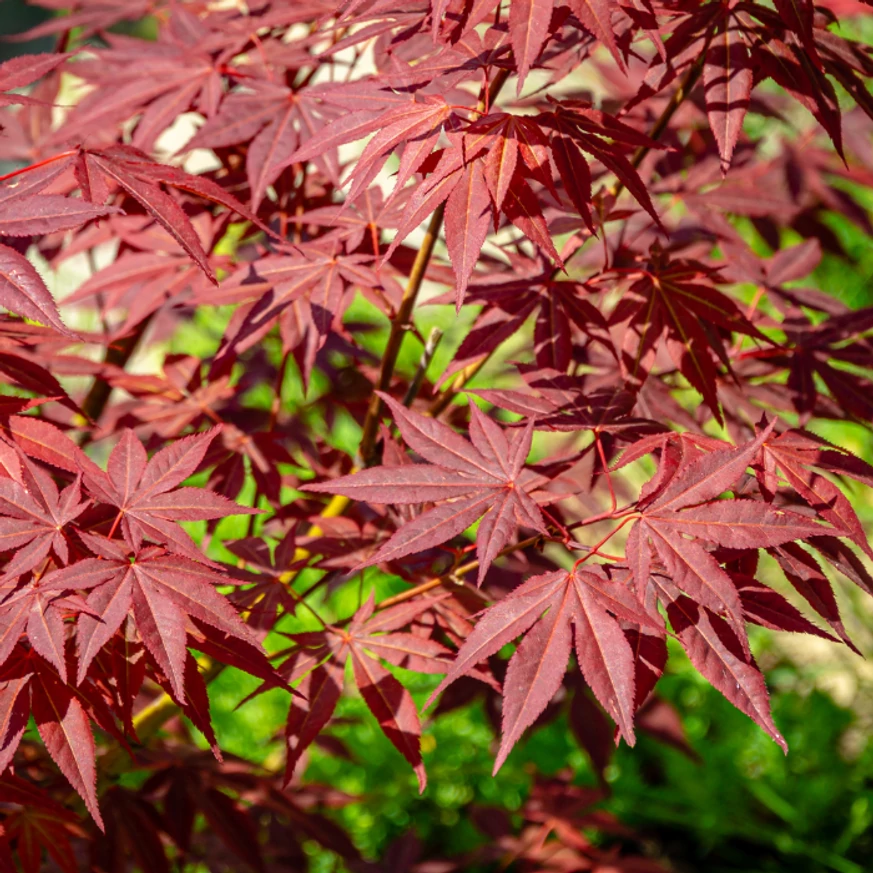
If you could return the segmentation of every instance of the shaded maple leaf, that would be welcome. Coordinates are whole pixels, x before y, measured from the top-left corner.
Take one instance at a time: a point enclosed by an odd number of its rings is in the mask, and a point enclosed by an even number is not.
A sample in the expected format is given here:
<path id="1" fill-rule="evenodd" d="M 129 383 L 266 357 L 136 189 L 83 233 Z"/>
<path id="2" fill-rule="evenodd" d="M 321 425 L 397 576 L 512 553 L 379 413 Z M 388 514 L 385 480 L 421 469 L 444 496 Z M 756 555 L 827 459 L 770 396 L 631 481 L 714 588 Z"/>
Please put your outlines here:
<path id="1" fill-rule="evenodd" d="M 707 52 L 703 72 L 703 79 L 708 119 L 719 148 L 722 173 L 727 173 L 750 101 L 754 77 L 753 63 L 738 26 L 731 23 L 729 10 L 726 6 L 724 19 Z"/>
<path id="2" fill-rule="evenodd" d="M 252 537 L 225 543 L 225 547 L 249 566 L 259 572 L 250 580 L 255 584 L 233 592 L 230 597 L 240 611 L 248 613 L 245 622 L 258 631 L 267 633 L 283 613 L 295 613 L 299 602 L 288 590 L 284 574 L 298 570 L 307 565 L 307 560 L 295 559 L 297 547 L 296 529 L 292 528 L 278 543 L 273 554 L 263 540 Z"/>
<path id="3" fill-rule="evenodd" d="M 85 39 L 122 21 L 137 21 L 150 12 L 154 4 L 154 0 L 103 0 L 99 3 L 94 3 L 89 0 L 75 0 L 64 7 L 70 10 L 70 15 L 53 17 L 15 36 L 16 40 L 30 40 L 63 33 L 73 28 L 81 28 L 81 37 Z M 47 5 L 56 6 L 52 3 Z"/>
<path id="4" fill-rule="evenodd" d="M 388 541 L 360 567 L 397 559 L 442 543 L 461 533 L 484 515 L 476 535 L 480 584 L 494 560 L 520 526 L 546 533 L 540 510 L 528 492 L 536 476 L 524 468 L 532 437 L 532 426 L 515 430 L 509 438 L 499 426 L 471 403 L 471 443 L 464 439 L 446 425 L 408 410 L 388 396 L 379 394 L 391 409 L 405 443 L 430 463 L 373 468 L 325 483 L 303 486 L 303 490 L 342 494 L 378 503 L 409 504 L 436 501 L 445 501 L 401 526 Z"/>
<path id="5" fill-rule="evenodd" d="M 518 93 L 520 94 L 527 74 L 539 56 L 550 33 L 552 15 L 559 4 L 552 0 L 512 0 L 509 10 L 508 25 L 516 65 L 519 72 Z M 482 0 L 467 4 L 452 4 L 447 0 L 431 0 L 434 33 L 444 31 L 454 43 L 459 41 L 490 16 L 499 4 L 499 0 Z M 618 52 L 611 20 L 612 12 L 618 10 L 618 3 L 613 0 L 570 0 L 568 5 L 583 26 L 608 48 L 623 69 L 623 60 Z"/>
<path id="6" fill-rule="evenodd" d="M 420 672 L 443 673 L 448 669 L 450 650 L 434 640 L 401 630 L 432 605 L 430 600 L 420 600 L 394 606 L 374 614 L 375 603 L 372 597 L 356 613 L 347 627 L 329 627 L 325 631 L 294 636 L 301 648 L 278 669 L 291 681 L 303 677 L 304 699 L 293 699 L 285 732 L 288 750 L 285 779 L 289 782 L 299 758 L 331 718 L 342 693 L 344 667 L 347 660 L 351 660 L 355 682 L 365 702 L 387 737 L 414 768 L 421 792 L 426 786 L 426 777 L 420 751 L 421 727 L 416 707 L 411 695 L 382 664 L 380 660 Z"/>
<path id="7" fill-rule="evenodd" d="M 837 417 L 848 415 L 866 422 L 873 413 L 870 388 L 871 380 L 855 370 L 859 367 L 869 367 L 873 342 L 867 334 L 873 327 L 873 307 L 861 310 L 834 315 L 816 325 L 803 311 L 794 312 L 780 323 L 786 338 L 786 354 L 772 354 L 772 363 L 788 371 L 787 385 L 794 406 L 803 425 L 813 413 Z M 822 403 L 821 382 L 836 405 Z"/>
<path id="8" fill-rule="evenodd" d="M 94 721 L 99 727 L 118 740 L 123 740 L 103 699 L 94 687 L 87 683 L 77 687 L 69 686 L 48 662 L 33 652 L 19 648 L 0 670 L 0 744 L 0 770 L 5 769 L 22 737 L 30 714 L 33 718 L 46 749 L 65 777 L 82 799 L 95 822 L 102 830 L 103 824 L 97 801 L 95 747 L 90 721 Z"/>
<path id="9" fill-rule="evenodd" d="M 64 873 L 78 873 L 73 859 L 75 855 L 71 838 L 80 837 L 82 832 L 79 817 L 54 800 L 44 791 L 21 778 L 10 773 L 4 773 L 0 778 L 0 793 L 5 805 L 0 845 L 7 848 L 12 841 L 30 847 L 28 860 L 22 859 L 22 866 L 26 873 L 32 873 L 39 868 L 43 849 Z M 10 856 L 8 870 L 16 870 Z M 2 854 L 0 850 L 0 869 L 4 869 Z"/>
<path id="10" fill-rule="evenodd" d="M 163 373 L 150 375 L 132 374 L 119 367 L 105 367 L 105 379 L 111 386 L 120 388 L 134 397 L 132 401 L 115 404 L 101 417 L 101 426 L 109 432 L 117 421 L 126 421 L 131 415 L 141 424 L 136 428 L 137 432 L 154 433 L 163 438 L 168 439 L 193 425 L 195 430 L 198 424 L 205 419 L 214 421 L 219 417 L 218 410 L 224 410 L 234 394 L 229 377 L 225 376 L 211 380 L 204 374 L 201 359 L 186 355 L 168 356 L 164 360 Z M 224 438 L 235 428 L 225 425 Z"/>
<path id="11" fill-rule="evenodd" d="M 107 235 L 121 234 L 131 250 L 122 251 L 114 262 L 93 275 L 64 301 L 68 304 L 94 303 L 99 307 L 105 321 L 114 324 L 110 333 L 111 342 L 119 339 L 165 304 L 175 305 L 189 292 L 198 295 L 204 285 L 212 288 L 211 282 L 173 237 L 148 215 L 131 215 L 121 219 L 112 219 L 108 222 Z M 207 247 L 215 242 L 215 232 L 221 225 L 202 212 L 192 218 L 192 224 Z M 80 236 L 79 241 L 91 251 L 105 240 L 102 236 L 89 239 Z M 127 317 L 117 324 L 117 311 L 123 307 Z M 216 268 L 220 262 L 214 261 Z"/>
<path id="12" fill-rule="evenodd" d="M 284 339 L 298 359 L 307 385 L 318 352 L 324 345 L 330 332 L 338 328 L 340 320 L 356 289 L 395 296 L 396 281 L 373 268 L 373 256 L 365 254 L 346 254 L 336 244 L 319 241 L 287 249 L 280 255 L 269 255 L 241 267 L 223 282 L 219 291 L 204 295 L 202 299 L 210 304 L 253 300 L 252 304 L 238 314 L 228 331 L 214 365 L 215 374 L 223 373 L 237 356 L 262 338 L 279 319 Z"/>
<path id="13" fill-rule="evenodd" d="M 653 58 L 634 103 L 651 97 L 686 73 L 704 53 L 705 62 L 710 68 L 705 82 L 709 117 L 719 148 L 722 168 L 729 162 L 751 90 L 770 76 L 812 114 L 825 130 L 838 153 L 842 154 L 841 116 L 835 88 L 824 72 L 831 74 L 852 93 L 858 93 L 859 104 L 869 114 L 873 109 L 867 99 L 857 91 L 858 73 L 865 70 L 865 57 L 854 53 L 852 41 L 828 32 L 826 20 L 815 20 L 812 2 L 776 2 L 776 10 L 758 3 L 730 4 L 700 4 L 676 16 L 666 30 L 672 31 L 663 43 L 664 51 Z M 826 47 L 829 63 L 823 68 L 821 54 Z"/>
<path id="14" fill-rule="evenodd" d="M 296 91 L 274 82 L 250 80 L 245 82 L 245 89 L 232 92 L 224 97 L 218 110 L 186 145 L 186 149 L 199 148 L 219 149 L 242 143 L 248 143 L 246 165 L 252 209 L 257 211 L 263 200 L 267 189 L 287 166 L 300 159 L 296 156 L 303 132 L 312 137 L 338 112 L 320 99 L 318 87 Z M 339 171 L 327 151 L 311 155 L 316 165 L 326 170 Z"/>
<path id="15" fill-rule="evenodd" d="M 552 267 L 544 265 L 543 273 L 527 278 L 511 278 L 505 281 L 495 281 L 495 277 L 475 282 L 468 287 L 465 300 L 467 304 L 484 306 L 442 377 L 444 379 L 492 352 L 505 340 L 517 332 L 531 315 L 535 315 L 534 339 L 535 361 L 541 367 L 566 372 L 575 352 L 573 339 L 581 334 L 602 344 L 614 354 L 612 344 L 605 319 L 593 302 L 590 288 L 583 283 L 557 280 Z M 448 302 L 448 294 L 428 301 L 433 304 Z"/>
<path id="16" fill-rule="evenodd" d="M 151 151 L 160 135 L 173 123 L 180 113 L 195 107 L 208 117 L 214 115 L 222 95 L 221 62 L 229 47 L 218 41 L 200 19 L 183 11 L 176 20 L 178 26 L 160 29 L 156 40 L 144 40 L 110 32 L 103 37 L 107 46 L 93 49 L 94 58 L 81 59 L 71 67 L 72 72 L 91 86 L 90 92 L 77 103 L 52 138 L 56 142 L 87 136 L 94 129 L 109 130 L 138 115 L 132 138 L 132 145 L 145 151 Z M 229 36 L 227 42 L 232 44 L 234 38 Z M 237 36 L 237 45 L 243 41 Z"/>
<path id="17" fill-rule="evenodd" d="M 721 281 L 717 271 L 696 261 L 665 259 L 656 249 L 651 263 L 638 272 L 632 269 L 628 271 L 635 278 L 610 316 L 610 325 L 622 330 L 622 367 L 631 382 L 643 381 L 663 340 L 671 357 L 682 374 L 702 396 L 717 418 L 721 418 L 716 388 L 717 371 L 713 356 L 714 352 L 723 364 L 729 365 L 728 355 L 717 329 L 736 332 L 766 341 L 766 337 L 746 318 L 735 302 L 714 287 L 714 283 Z"/>
<path id="18" fill-rule="evenodd" d="M 138 203 L 171 235 L 211 281 L 217 284 L 206 253 L 189 219 L 177 201 L 162 189 L 162 185 L 188 192 L 225 207 L 249 220 L 269 233 L 269 229 L 246 207 L 214 181 L 205 177 L 191 175 L 180 169 L 156 163 L 139 149 L 125 145 L 117 145 L 102 149 L 79 149 L 75 159 L 74 173 L 84 198 L 100 206 L 106 202 L 110 192 L 110 184 L 117 186 Z"/>

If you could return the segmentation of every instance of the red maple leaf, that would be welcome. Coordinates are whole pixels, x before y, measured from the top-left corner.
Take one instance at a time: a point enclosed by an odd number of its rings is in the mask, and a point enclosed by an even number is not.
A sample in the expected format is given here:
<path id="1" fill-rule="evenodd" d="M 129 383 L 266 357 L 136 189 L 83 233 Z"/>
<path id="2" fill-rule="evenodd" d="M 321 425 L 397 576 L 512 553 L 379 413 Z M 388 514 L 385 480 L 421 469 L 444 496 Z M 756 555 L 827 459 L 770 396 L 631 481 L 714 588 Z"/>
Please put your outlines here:
<path id="1" fill-rule="evenodd" d="M 500 551 L 509 544 L 520 526 L 546 533 L 539 508 L 529 493 L 538 477 L 524 467 L 532 439 L 532 426 L 514 431 L 510 437 L 472 403 L 471 443 L 464 439 L 446 425 L 408 410 L 388 396 L 379 394 L 391 409 L 405 443 L 429 463 L 373 468 L 325 483 L 304 486 L 304 490 L 341 494 L 378 503 L 407 504 L 440 501 L 438 505 L 403 525 L 361 567 L 397 559 L 443 543 L 461 533 L 484 515 L 476 535 L 480 583 Z"/>
<path id="2" fill-rule="evenodd" d="M 92 588 L 87 600 L 88 611 L 80 617 L 77 625 L 78 681 L 83 681 L 92 660 L 116 632 L 128 613 L 132 614 L 138 630 L 151 655 L 170 680 L 174 693 L 180 701 L 185 701 L 185 660 L 187 656 L 186 635 L 190 620 L 195 618 L 206 625 L 245 642 L 254 642 L 250 632 L 226 598 L 215 590 L 217 585 L 226 584 L 226 579 L 203 565 L 154 546 L 133 552 L 119 542 L 83 533 L 87 546 L 100 557 L 85 559 L 48 575 L 45 581 L 55 587 Z"/>
<path id="3" fill-rule="evenodd" d="M 503 735 L 494 770 L 498 770 L 524 730 L 534 722 L 561 686 L 574 639 L 579 669 L 603 706 L 615 721 L 627 742 L 633 746 L 634 655 L 620 621 L 660 631 L 661 619 L 644 611 L 628 587 L 610 580 L 603 572 L 594 567 L 588 570 L 556 571 L 529 579 L 485 612 L 459 651 L 448 674 L 435 691 L 434 696 L 520 635 L 526 634 L 510 662 L 504 686 Z"/>
<path id="4" fill-rule="evenodd" d="M 301 756 L 331 718 L 342 693 L 344 668 L 347 660 L 351 661 L 356 684 L 364 700 L 388 738 L 414 768 L 422 792 L 426 786 L 426 776 L 420 753 L 421 726 L 416 707 L 410 694 L 382 664 L 380 660 L 420 672 L 443 673 L 448 669 L 450 650 L 436 641 L 401 629 L 431 607 L 429 599 L 397 605 L 374 614 L 374 601 L 371 597 L 356 613 L 348 625 L 295 636 L 299 649 L 278 669 L 290 682 L 302 677 L 303 697 L 293 699 L 285 732 L 288 751 L 285 782 L 290 781 L 294 769 Z"/>
<path id="5" fill-rule="evenodd" d="M 178 486 L 196 471 L 218 430 L 214 428 L 206 433 L 184 438 L 162 449 L 149 459 L 141 442 L 131 429 L 125 430 L 109 457 L 106 474 L 92 465 L 84 471 L 85 480 L 91 492 L 103 502 L 119 508 L 115 525 L 119 524 L 131 548 L 138 551 L 145 537 L 191 559 L 205 561 L 204 556 L 187 533 L 176 522 L 222 518 L 234 514 L 252 514 L 258 511 L 234 503 L 221 495 L 204 489 Z"/>

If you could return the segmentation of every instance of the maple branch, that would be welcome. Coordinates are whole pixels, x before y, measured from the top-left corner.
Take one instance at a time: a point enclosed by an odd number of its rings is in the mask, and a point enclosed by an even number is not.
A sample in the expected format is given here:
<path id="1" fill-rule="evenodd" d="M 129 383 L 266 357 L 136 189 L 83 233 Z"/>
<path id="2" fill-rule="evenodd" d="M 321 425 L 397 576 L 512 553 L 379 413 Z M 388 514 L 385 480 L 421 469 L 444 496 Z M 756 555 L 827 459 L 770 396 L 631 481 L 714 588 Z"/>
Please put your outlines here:
<path id="1" fill-rule="evenodd" d="M 116 367 L 123 369 L 131 359 L 152 320 L 153 313 L 144 318 L 128 335 L 107 345 L 103 361 L 104 367 Z M 80 407 L 87 421 L 97 423 L 102 415 L 114 388 L 108 381 L 97 374 L 87 394 Z M 80 445 L 84 446 L 92 440 L 93 436 L 90 432 L 85 432 L 80 441 Z"/>
<path id="2" fill-rule="evenodd" d="M 380 610 L 404 602 L 433 589 L 449 581 L 456 582 L 466 575 L 479 567 L 479 560 L 473 560 L 405 591 L 381 601 L 375 607 Z M 537 544 L 545 538 L 542 534 L 538 534 L 507 547 L 498 553 L 497 558 Z M 484 600 L 487 599 L 480 589 L 472 587 L 468 588 Z"/>
<path id="3" fill-rule="evenodd" d="M 444 332 L 435 326 L 431 331 L 422 353 L 415 375 L 402 401 L 404 406 L 410 407 L 420 390 L 426 371 L 432 360 L 442 337 Z"/>
<path id="4" fill-rule="evenodd" d="M 382 358 L 376 389 L 384 392 L 389 388 L 402 342 L 437 239 L 442 227 L 445 207 L 442 203 L 432 215 L 423 241 L 414 261 L 402 300 L 392 321 L 389 335 Z M 383 406 L 381 398 L 374 391 L 365 417 L 359 453 L 360 465 L 366 467 L 372 463 L 376 445 L 376 439 Z"/>
<path id="5" fill-rule="evenodd" d="M 474 378 L 484 366 L 493 352 L 489 352 L 478 361 L 467 366 L 456 375 L 448 389 L 439 395 L 426 414 L 436 418 L 448 407 L 456 396 L 462 391 L 466 384 Z"/>
<path id="6" fill-rule="evenodd" d="M 446 203 L 442 203 L 432 215 L 425 237 L 417 254 L 400 304 L 392 322 L 389 337 L 383 354 L 377 386 L 378 391 L 387 391 L 390 385 L 400 348 L 437 239 L 442 228 Z M 372 463 L 376 445 L 376 438 L 383 405 L 380 397 L 374 391 L 365 417 L 359 453 L 361 466 L 366 467 Z M 509 76 L 509 70 L 500 70 L 477 105 L 477 110 L 481 111 L 487 106 L 491 106 Z"/>

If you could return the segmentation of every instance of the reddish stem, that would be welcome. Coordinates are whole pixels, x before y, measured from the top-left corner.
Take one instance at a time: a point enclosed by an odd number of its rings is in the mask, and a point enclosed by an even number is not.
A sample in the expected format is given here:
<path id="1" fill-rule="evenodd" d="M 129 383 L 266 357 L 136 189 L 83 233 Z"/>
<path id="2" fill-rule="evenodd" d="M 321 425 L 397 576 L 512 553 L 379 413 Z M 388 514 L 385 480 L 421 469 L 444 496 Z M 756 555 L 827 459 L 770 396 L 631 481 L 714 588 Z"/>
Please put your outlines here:
<path id="1" fill-rule="evenodd" d="M 73 149 L 58 154 L 35 163 L 11 172 L 4 175 L 0 176 L 0 183 L 9 179 L 37 169 L 41 167 L 70 156 L 77 154 L 77 150 Z"/>
<path id="2" fill-rule="evenodd" d="M 568 530 L 572 531 L 582 527 L 603 521 L 614 520 L 622 518 L 626 515 L 634 510 L 635 504 L 628 504 L 626 506 L 592 516 L 573 523 L 568 526 Z"/>
<path id="3" fill-rule="evenodd" d="M 617 501 L 612 482 L 608 464 L 599 434 L 594 437 L 599 457 L 602 464 L 609 490 L 611 502 L 611 507 L 610 511 L 614 512 L 617 506 Z"/>
<path id="4" fill-rule="evenodd" d="M 584 556 L 574 563 L 573 570 L 593 556 L 599 553 L 600 548 L 604 545 L 630 521 L 634 520 L 634 516 L 629 516 L 622 520 L 620 524 L 602 539 Z M 615 560 L 613 556 L 601 555 L 608 558 Z"/>
<path id="5" fill-rule="evenodd" d="M 108 534 L 108 539 L 112 539 L 113 536 L 118 526 L 123 515 L 123 511 L 120 510 L 117 515 Z"/>

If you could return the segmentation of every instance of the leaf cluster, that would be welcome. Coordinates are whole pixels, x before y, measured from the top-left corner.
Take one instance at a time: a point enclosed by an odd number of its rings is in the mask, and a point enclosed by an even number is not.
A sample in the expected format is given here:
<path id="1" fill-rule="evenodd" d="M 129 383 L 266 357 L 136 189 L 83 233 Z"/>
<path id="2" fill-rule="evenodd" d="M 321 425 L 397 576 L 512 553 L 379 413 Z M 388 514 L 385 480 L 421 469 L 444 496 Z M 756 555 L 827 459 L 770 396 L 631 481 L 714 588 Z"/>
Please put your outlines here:
<path id="1" fill-rule="evenodd" d="M 813 635 L 858 652 L 837 603 L 840 584 L 873 594 L 860 488 L 873 486 L 873 469 L 843 437 L 872 427 L 873 307 L 853 308 L 805 283 L 825 258 L 851 260 L 832 215 L 870 236 L 872 50 L 850 34 L 857 4 L 739 0 L 297 0 L 203 1 L 35 0 L 59 14 L 21 36 L 55 38 L 57 50 L 0 64 L 0 160 L 15 162 L 0 187 L 0 375 L 0 586 L 0 869 L 37 873 L 45 853 L 66 871 L 87 853 L 92 870 L 223 868 L 227 852 L 253 870 L 303 869 L 313 840 L 351 869 L 472 869 L 661 871 L 663 863 L 616 839 L 627 833 L 602 811 L 610 746 L 649 733 L 693 756 L 675 710 L 656 690 L 678 648 L 712 687 L 786 749 L 748 628 Z M 601 779 L 597 790 L 541 774 L 515 820 L 476 812 L 492 847 L 454 859 L 424 859 L 412 833 L 402 837 L 383 866 L 365 859 L 330 815 L 350 798 L 302 776 L 312 748 L 348 757 L 336 729 L 345 695 L 356 694 L 424 789 L 427 717 L 481 700 L 501 733 L 495 772 L 528 729 L 565 708 Z M 208 683 L 229 667 L 257 683 L 240 704 L 270 692 L 289 700 L 279 754 L 254 763 L 221 756 L 209 709 Z M 409 691 L 412 674 L 444 676 L 426 703 Z M 57 305 L 57 275 L 77 268 L 76 289 Z M 126 32 L 149 15 L 156 38 Z"/>

